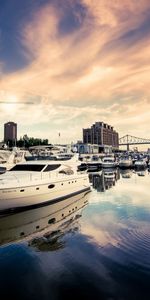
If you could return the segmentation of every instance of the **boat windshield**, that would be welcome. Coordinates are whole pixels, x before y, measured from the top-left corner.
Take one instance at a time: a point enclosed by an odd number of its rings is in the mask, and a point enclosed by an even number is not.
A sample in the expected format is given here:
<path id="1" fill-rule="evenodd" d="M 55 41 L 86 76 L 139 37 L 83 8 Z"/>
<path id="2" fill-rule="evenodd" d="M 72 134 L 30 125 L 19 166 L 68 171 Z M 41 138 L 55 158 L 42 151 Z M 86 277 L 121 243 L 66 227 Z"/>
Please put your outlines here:
<path id="1" fill-rule="evenodd" d="M 57 169 L 62 165 L 58 164 L 53 164 L 55 165 L 49 164 L 51 165 L 47 165 L 43 172 L 47 172 L 52 171 Z"/>
<path id="2" fill-rule="evenodd" d="M 9 170 L 10 171 L 30 171 L 41 172 L 45 166 L 46 165 L 40 164 L 17 164 L 19 165 L 15 165 L 14 167 Z"/>

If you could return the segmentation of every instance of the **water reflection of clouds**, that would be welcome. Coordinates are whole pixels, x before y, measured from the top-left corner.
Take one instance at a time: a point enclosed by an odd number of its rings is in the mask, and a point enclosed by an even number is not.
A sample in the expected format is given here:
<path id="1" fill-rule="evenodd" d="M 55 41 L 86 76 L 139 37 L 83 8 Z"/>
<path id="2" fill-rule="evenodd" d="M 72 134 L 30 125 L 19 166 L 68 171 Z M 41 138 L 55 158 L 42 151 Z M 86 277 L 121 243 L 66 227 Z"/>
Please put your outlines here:
<path id="1" fill-rule="evenodd" d="M 89 202 L 89 203 L 94 204 L 103 202 L 108 202 L 115 203 L 120 205 L 125 204 L 127 204 L 131 206 L 138 206 L 148 208 L 150 208 L 149 193 L 149 186 L 150 182 L 149 179 L 150 179 L 148 175 L 143 177 L 140 177 L 135 173 L 134 172 L 132 178 L 121 178 L 121 180 L 118 180 L 115 186 L 115 189 L 111 189 L 104 193 L 97 193 L 96 189 L 95 191 L 94 189 L 91 195 L 90 193 Z"/>
<path id="2" fill-rule="evenodd" d="M 83 235 L 84 234 L 89 237 L 89 241 L 94 242 L 100 247 L 107 247 L 111 246 L 115 247 L 119 247 L 119 245 L 124 245 L 133 242 L 137 243 L 141 236 L 141 240 L 148 237 L 149 233 L 150 206 L 149 195 L 149 176 L 139 178 L 138 175 L 133 173 L 132 178 L 120 179 L 114 189 L 111 189 L 104 193 L 100 193 L 95 190 L 89 195 L 89 205 L 86 210 L 86 218 L 82 219 L 83 226 L 81 226 Z M 127 239 L 124 237 L 128 235 Z M 143 237 L 144 233 L 146 235 Z"/>
<path id="3" fill-rule="evenodd" d="M 143 207 L 150 208 L 149 193 L 149 185 L 143 185 L 135 184 L 130 185 L 127 183 L 125 183 L 124 186 L 118 185 L 117 189 L 116 190 L 116 194 L 118 194 L 117 200 L 118 199 L 121 203 L 123 200 L 124 204 L 127 201 L 127 203 L 133 206 L 139 206 Z M 128 199 L 128 201 L 127 200 Z"/>
<path id="4" fill-rule="evenodd" d="M 108 248 L 112 247 L 123 248 L 123 247 L 130 248 L 131 244 L 138 243 L 140 248 L 143 248 L 143 243 L 148 243 L 149 229 L 149 213 L 144 211 L 131 209 L 128 205 L 124 205 L 120 208 L 116 206 L 109 205 L 109 204 L 101 209 L 101 207 L 95 207 L 95 212 L 90 213 L 90 217 L 87 213 L 86 219 L 80 221 L 82 224 L 81 229 L 81 233 L 89 237 L 89 242 L 93 243 L 93 242 L 97 244 L 99 248 L 103 247 Z"/>
<path id="5" fill-rule="evenodd" d="M 117 219 L 114 213 L 110 211 L 109 212 L 102 214 L 93 214 L 89 223 L 87 219 L 85 223 L 84 221 L 84 226 L 81 227 L 81 232 L 89 237 L 89 240 L 94 241 L 101 247 L 103 247 L 109 244 L 115 246 L 118 244 L 118 240 L 116 238 L 116 232 L 121 228 L 125 228 L 125 225 L 121 223 L 116 222 L 116 218 Z M 115 236 L 113 236 L 112 232 L 115 232 Z"/>

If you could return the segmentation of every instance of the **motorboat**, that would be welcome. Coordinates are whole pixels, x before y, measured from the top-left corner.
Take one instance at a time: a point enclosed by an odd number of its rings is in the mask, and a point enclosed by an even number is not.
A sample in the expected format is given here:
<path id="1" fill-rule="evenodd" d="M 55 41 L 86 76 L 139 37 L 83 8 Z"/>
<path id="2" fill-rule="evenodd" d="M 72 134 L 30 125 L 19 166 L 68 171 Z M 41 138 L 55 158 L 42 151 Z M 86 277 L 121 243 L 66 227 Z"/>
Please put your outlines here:
<path id="1" fill-rule="evenodd" d="M 101 168 L 102 164 L 102 161 L 99 157 L 93 156 L 91 159 L 91 161 L 87 162 L 87 165 L 88 171 L 94 171 L 92 172 L 97 171 Z"/>
<path id="2" fill-rule="evenodd" d="M 134 167 L 137 169 L 145 169 L 147 166 L 147 164 L 145 160 L 144 159 L 140 159 L 136 161 L 135 160 Z"/>
<path id="3" fill-rule="evenodd" d="M 117 162 L 115 161 L 114 157 L 107 157 L 107 156 L 103 158 L 102 161 L 102 168 L 113 168 L 117 166 Z"/>
<path id="4" fill-rule="evenodd" d="M 40 207 L 55 203 L 59 201 L 62 201 L 67 198 L 77 195 L 81 193 L 90 191 L 90 185 L 89 178 L 87 172 L 79 171 L 78 172 L 77 165 L 74 160 L 71 164 L 67 161 L 40 161 L 29 161 L 22 163 L 17 164 L 11 169 L 5 173 L 0 176 L 0 214 L 11 213 Z"/>
<path id="5" fill-rule="evenodd" d="M 54 154 L 51 152 L 41 152 L 37 154 L 31 154 L 33 155 L 26 156 L 26 160 L 28 161 L 35 160 L 56 160 L 54 161 L 59 160 L 69 160 L 76 154 L 70 153 L 58 153 Z"/>
<path id="6" fill-rule="evenodd" d="M 126 156 L 121 158 L 120 157 L 119 163 L 119 167 L 123 169 L 126 168 L 131 168 L 133 165 L 132 159 L 131 158 L 127 156 L 126 158 Z"/>
<path id="7" fill-rule="evenodd" d="M 9 157 L 8 155 L 4 158 L 6 159 L 1 160 L 0 165 L 0 174 L 2 174 L 6 172 L 6 171 L 10 169 L 17 164 L 17 163 L 26 161 L 26 157 L 27 155 L 29 156 L 30 154 L 28 150 L 26 150 L 14 149 L 14 150 L 10 152 L 9 150 Z"/>

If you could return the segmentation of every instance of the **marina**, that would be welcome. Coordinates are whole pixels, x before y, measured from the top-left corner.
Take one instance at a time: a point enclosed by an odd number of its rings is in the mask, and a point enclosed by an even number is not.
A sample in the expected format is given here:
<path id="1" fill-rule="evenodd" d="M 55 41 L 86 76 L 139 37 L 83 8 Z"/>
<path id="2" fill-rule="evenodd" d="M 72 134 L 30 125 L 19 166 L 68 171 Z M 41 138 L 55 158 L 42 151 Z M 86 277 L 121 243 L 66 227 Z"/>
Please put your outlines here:
<path id="1" fill-rule="evenodd" d="M 9 296 L 10 292 L 6 286 L 14 285 L 10 295 L 23 299 L 45 299 L 49 298 L 58 299 L 68 299 L 70 293 L 74 293 L 80 297 L 90 299 L 94 297 L 101 297 L 101 299 L 130 299 L 145 300 L 149 299 L 150 247 L 150 236 L 149 229 L 150 215 L 149 188 L 150 174 L 147 168 L 142 175 L 133 169 L 121 169 L 117 168 L 109 170 L 102 170 L 98 172 L 89 172 L 89 178 L 91 185 L 91 192 L 73 197 L 64 201 L 49 206 L 5 216 L 0 219 L 0 258 L 0 286 L 3 299 Z M 32 283 L 28 279 L 29 273 L 32 278 Z M 11 270 L 14 270 L 13 277 Z M 22 275 L 24 279 L 22 282 Z"/>
<path id="2" fill-rule="evenodd" d="M 0 300 L 12 299 L 19 300 L 70 300 L 74 299 L 89 300 L 150 300 L 150 133 L 149 129 L 150 111 L 149 67 L 150 55 L 149 31 L 150 17 L 150 0 L 144 0 L 108 0 L 24 0 L 1 0 L 0 13 L 0 190 Z"/>

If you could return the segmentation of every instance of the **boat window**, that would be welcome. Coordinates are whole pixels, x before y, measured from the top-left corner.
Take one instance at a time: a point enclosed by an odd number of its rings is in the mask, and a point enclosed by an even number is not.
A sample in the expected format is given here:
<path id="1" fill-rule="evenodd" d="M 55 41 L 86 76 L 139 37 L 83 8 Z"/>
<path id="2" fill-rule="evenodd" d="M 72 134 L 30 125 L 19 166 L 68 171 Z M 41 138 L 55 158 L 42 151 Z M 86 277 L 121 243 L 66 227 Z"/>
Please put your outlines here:
<path id="1" fill-rule="evenodd" d="M 74 174 L 73 170 L 68 168 L 66 169 L 64 169 L 59 172 L 61 174 L 71 175 Z"/>
<path id="2" fill-rule="evenodd" d="M 72 157 L 68 156 L 60 156 L 56 159 L 59 160 L 63 161 L 70 160 L 71 160 Z"/>
<path id="3" fill-rule="evenodd" d="M 48 224 L 53 224 L 57 221 L 55 220 L 57 219 L 53 218 L 48 220 Z"/>
<path id="4" fill-rule="evenodd" d="M 42 169 L 46 166 L 42 164 L 43 165 L 39 164 L 20 164 L 16 165 L 8 171 L 37 171 L 35 172 L 39 171 L 38 172 L 42 171 Z"/>
<path id="5" fill-rule="evenodd" d="M 52 171 L 60 167 L 62 165 L 58 164 L 50 165 L 52 164 L 48 165 L 47 165 L 43 172 L 47 172 Z"/>
<path id="6" fill-rule="evenodd" d="M 47 187 L 50 189 L 54 188 L 56 186 L 53 184 L 51 184 Z"/>

